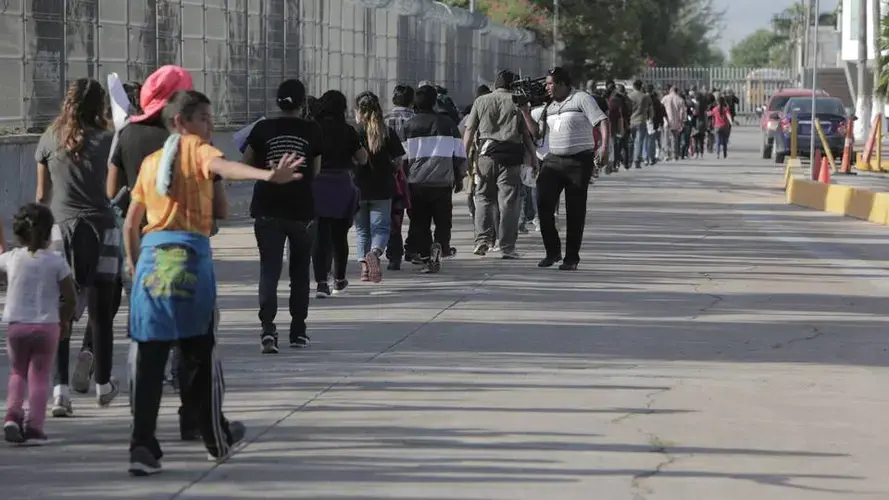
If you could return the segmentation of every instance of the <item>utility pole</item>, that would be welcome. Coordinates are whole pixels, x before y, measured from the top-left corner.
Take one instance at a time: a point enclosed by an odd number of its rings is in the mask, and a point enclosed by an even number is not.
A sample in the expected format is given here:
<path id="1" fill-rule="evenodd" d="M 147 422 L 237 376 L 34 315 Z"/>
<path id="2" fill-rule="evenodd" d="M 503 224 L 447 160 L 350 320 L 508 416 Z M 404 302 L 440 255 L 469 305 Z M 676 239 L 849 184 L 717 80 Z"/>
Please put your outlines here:
<path id="1" fill-rule="evenodd" d="M 818 121 L 816 103 L 817 87 L 818 65 L 818 57 L 819 53 L 818 46 L 818 25 L 817 21 L 820 8 L 820 0 L 815 0 L 815 17 L 816 21 L 812 37 L 813 41 L 812 60 L 812 107 L 810 122 L 810 159 L 812 163 L 812 171 L 816 172 L 820 165 L 815 165 L 815 156 L 814 154 L 816 142 L 816 121 Z M 807 18 L 807 25 L 809 20 Z"/>
<path id="2" fill-rule="evenodd" d="M 476 1 L 474 0 L 469 0 L 469 10 L 472 14 L 473 13 L 476 11 Z"/>
<path id="3" fill-rule="evenodd" d="M 873 0 L 873 9 L 871 15 L 871 20 L 872 30 L 874 34 L 872 45 L 872 52 L 874 56 L 873 73 L 872 88 L 874 96 L 872 114 L 870 119 L 872 124 L 872 117 L 884 111 L 884 106 L 883 99 L 876 95 L 876 90 L 879 86 L 880 78 L 880 67 L 879 60 L 881 55 L 880 44 L 881 23 L 882 19 L 881 10 L 881 6 L 882 0 Z"/>
<path id="4" fill-rule="evenodd" d="M 552 64 L 555 68 L 558 64 L 558 51 L 559 29 L 560 1 L 558 0 L 554 0 L 553 34 L 552 55 Z"/>
<path id="5" fill-rule="evenodd" d="M 799 67 L 800 79 L 804 80 L 804 74 L 808 58 L 811 22 L 813 9 L 813 5 L 814 0 L 806 0 L 805 14 L 804 37 L 803 45 L 800 52 L 800 63 Z"/>
<path id="6" fill-rule="evenodd" d="M 858 115 L 856 137 L 865 138 L 869 132 L 870 119 L 872 108 L 872 98 L 871 81 L 866 78 L 866 74 L 868 55 L 868 39 L 867 35 L 868 29 L 868 0 L 857 0 L 859 13 L 858 24 L 858 58 L 857 77 L 858 87 L 857 92 L 856 115 Z"/>

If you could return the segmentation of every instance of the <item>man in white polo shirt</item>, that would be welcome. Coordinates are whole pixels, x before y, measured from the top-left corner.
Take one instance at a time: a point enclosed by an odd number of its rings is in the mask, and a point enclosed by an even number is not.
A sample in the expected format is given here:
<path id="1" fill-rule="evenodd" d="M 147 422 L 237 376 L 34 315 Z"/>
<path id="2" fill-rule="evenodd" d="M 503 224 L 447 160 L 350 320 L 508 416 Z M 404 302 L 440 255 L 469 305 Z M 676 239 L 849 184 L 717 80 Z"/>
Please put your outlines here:
<path id="1" fill-rule="evenodd" d="M 538 263 L 538 267 L 550 267 L 562 260 L 559 270 L 575 270 L 580 260 L 579 254 L 585 225 L 587 194 L 597 156 L 600 163 L 608 162 L 608 146 L 610 142 L 610 127 L 607 117 L 591 95 L 572 89 L 570 76 L 564 68 L 556 67 L 547 74 L 546 87 L 552 101 L 544 110 L 540 123 L 541 134 L 546 136 L 549 150 L 537 179 L 539 222 L 547 255 Z M 566 241 L 564 259 L 562 254 L 561 241 L 555 223 L 555 213 L 562 191 L 565 192 Z M 593 131 L 596 126 L 600 127 L 601 145 L 597 152 Z"/>

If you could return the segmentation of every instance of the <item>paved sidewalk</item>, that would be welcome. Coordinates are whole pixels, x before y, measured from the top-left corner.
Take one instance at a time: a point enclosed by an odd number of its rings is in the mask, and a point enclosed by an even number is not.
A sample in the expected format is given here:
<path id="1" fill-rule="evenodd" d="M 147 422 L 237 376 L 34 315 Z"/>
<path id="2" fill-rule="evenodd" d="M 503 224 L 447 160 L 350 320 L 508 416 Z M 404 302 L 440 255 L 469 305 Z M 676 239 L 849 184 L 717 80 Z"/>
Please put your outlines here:
<path id="1" fill-rule="evenodd" d="M 176 398 L 168 395 L 160 423 L 166 470 L 161 476 L 136 480 L 126 476 L 128 417 L 125 395 L 109 409 L 95 409 L 88 398 L 76 399 L 76 419 L 48 421 L 47 431 L 60 442 L 42 449 L 0 448 L 1 498 L 212 498 L 394 499 L 809 500 L 889 497 L 885 417 L 889 412 L 885 300 L 889 239 L 881 227 L 783 205 L 781 168 L 759 159 L 755 132 L 738 129 L 728 160 L 705 159 L 621 173 L 603 179 L 592 191 L 582 266 L 575 274 L 535 268 L 542 251 L 538 233 L 520 237 L 520 248 L 529 258 L 515 263 L 471 256 L 471 230 L 462 197 L 455 210 L 455 243 L 461 254 L 434 277 L 408 270 L 386 274 L 381 285 L 355 283 L 347 296 L 311 303 L 312 348 L 261 357 L 256 326 L 257 257 L 251 227 L 233 222 L 214 240 L 220 283 L 228 415 L 249 425 L 249 444 L 227 463 L 214 467 L 197 444 L 176 442 Z M 120 337 L 116 373 L 123 378 L 126 345 Z"/>

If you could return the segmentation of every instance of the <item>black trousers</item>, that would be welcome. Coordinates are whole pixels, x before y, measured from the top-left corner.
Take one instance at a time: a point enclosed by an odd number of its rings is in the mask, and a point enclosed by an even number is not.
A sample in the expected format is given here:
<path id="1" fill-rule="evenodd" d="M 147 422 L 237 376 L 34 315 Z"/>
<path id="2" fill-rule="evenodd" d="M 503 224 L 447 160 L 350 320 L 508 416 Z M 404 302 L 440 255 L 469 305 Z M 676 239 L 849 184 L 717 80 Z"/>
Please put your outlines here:
<path id="1" fill-rule="evenodd" d="M 327 283 L 332 273 L 334 280 L 345 280 L 349 253 L 348 232 L 352 225 L 352 220 L 348 219 L 319 218 L 317 222 L 317 230 L 312 259 L 316 283 Z"/>
<path id="2" fill-rule="evenodd" d="M 181 412 L 191 409 L 196 417 L 202 439 L 209 452 L 217 457 L 227 453 L 232 443 L 232 438 L 222 408 L 225 386 L 220 363 L 216 355 L 215 336 L 212 331 L 207 334 L 178 341 L 184 371 L 179 374 L 183 381 L 180 397 L 182 404 Z M 158 459 L 163 456 L 156 434 L 157 418 L 163 392 L 165 369 L 172 341 L 132 342 L 130 357 L 130 397 L 133 422 L 130 450 L 139 447 L 147 447 Z"/>
<path id="3" fill-rule="evenodd" d="M 450 246 L 453 213 L 452 188 L 439 186 L 428 186 L 417 184 L 411 184 L 411 215 L 408 236 L 408 253 L 413 253 L 424 259 L 430 256 L 433 242 L 437 243 L 441 246 L 444 253 L 449 252 Z M 436 225 L 433 237 L 432 224 Z"/>
<path id="4" fill-rule="evenodd" d="M 400 207 L 391 211 L 390 226 L 390 235 L 385 254 L 388 261 L 401 262 L 405 255 L 405 243 L 402 231 L 402 227 L 404 218 L 405 210 Z"/>
<path id="5" fill-rule="evenodd" d="M 123 292 L 123 283 L 121 277 L 118 276 L 115 280 L 115 287 L 114 296 L 112 304 L 112 319 L 115 318 L 122 304 Z M 88 321 L 87 324 L 81 346 L 81 351 L 88 351 L 93 352 L 94 337 L 93 334 L 94 329 Z M 127 323 L 127 330 L 129 329 L 129 325 Z M 127 331 L 127 337 L 129 337 L 129 333 Z"/>
<path id="6" fill-rule="evenodd" d="M 263 333 L 277 333 L 275 319 L 277 315 L 278 303 L 277 289 L 283 268 L 283 262 L 285 243 L 289 241 L 289 263 L 290 285 L 289 310 L 291 315 L 290 332 L 290 341 L 295 340 L 297 336 L 305 335 L 309 301 L 309 271 L 315 227 L 314 222 L 306 222 L 264 217 L 255 219 L 254 230 L 260 256 L 259 299 L 259 317 Z"/>
<path id="7" fill-rule="evenodd" d="M 562 192 L 565 192 L 566 239 L 564 260 L 568 263 L 576 263 L 580 261 L 579 255 L 585 226 L 587 195 L 594 166 L 593 161 L 594 156 L 592 152 L 585 152 L 570 156 L 561 156 L 550 154 L 545 159 L 537 180 L 540 228 L 547 257 L 557 258 L 562 256 L 561 240 L 555 222 L 555 214 Z"/>
<path id="8" fill-rule="evenodd" d="M 121 301 L 118 288 L 119 280 L 101 274 L 98 267 L 104 246 L 89 223 L 81 222 L 77 226 L 68 245 L 71 249 L 68 253 L 73 273 L 78 286 L 85 291 L 88 315 L 87 329 L 94 354 L 94 376 L 96 384 L 105 384 L 109 382 L 112 369 L 114 335 L 113 328 L 114 315 Z M 56 371 L 53 382 L 57 385 L 69 385 L 70 365 L 70 338 L 59 341 L 56 358 Z"/>

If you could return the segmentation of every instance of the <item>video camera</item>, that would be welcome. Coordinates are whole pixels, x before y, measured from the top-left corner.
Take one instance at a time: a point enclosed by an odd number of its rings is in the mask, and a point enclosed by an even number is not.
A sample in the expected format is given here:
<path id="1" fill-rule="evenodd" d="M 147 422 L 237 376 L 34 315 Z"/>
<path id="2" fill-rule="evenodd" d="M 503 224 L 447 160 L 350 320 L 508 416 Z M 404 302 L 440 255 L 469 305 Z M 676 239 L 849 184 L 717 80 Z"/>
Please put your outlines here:
<path id="1" fill-rule="evenodd" d="M 532 108 L 548 102 L 549 98 L 546 91 L 545 81 L 546 77 L 532 78 L 529 77 L 517 80 L 510 85 L 509 89 L 512 93 L 512 99 L 515 104 L 521 106 L 530 103 Z"/>

